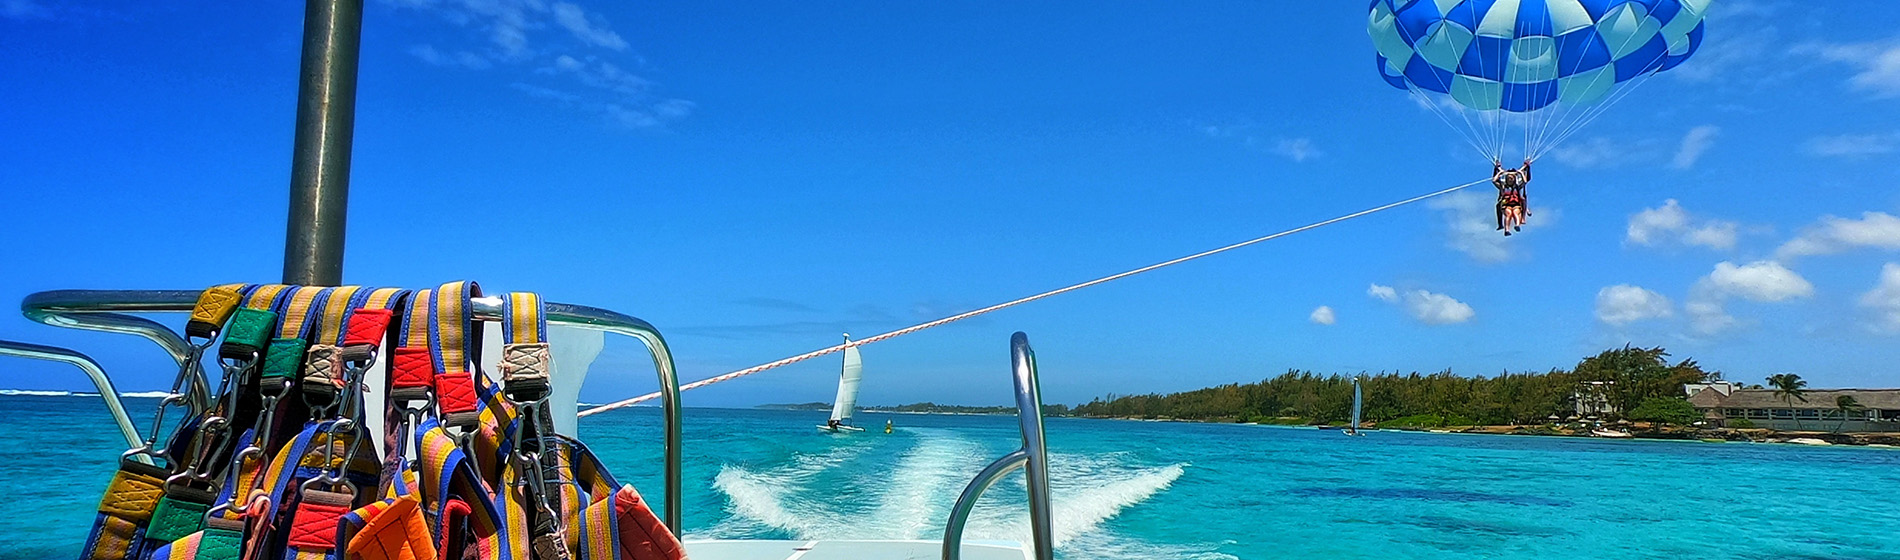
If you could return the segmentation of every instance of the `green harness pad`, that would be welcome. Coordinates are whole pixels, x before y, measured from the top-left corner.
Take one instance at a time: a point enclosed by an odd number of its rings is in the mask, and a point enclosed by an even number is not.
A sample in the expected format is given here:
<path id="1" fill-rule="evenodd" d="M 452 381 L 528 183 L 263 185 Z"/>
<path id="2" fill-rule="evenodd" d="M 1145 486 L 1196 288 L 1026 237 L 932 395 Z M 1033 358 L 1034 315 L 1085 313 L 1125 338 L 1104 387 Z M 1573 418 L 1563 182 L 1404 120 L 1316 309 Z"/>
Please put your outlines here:
<path id="1" fill-rule="evenodd" d="M 174 492 L 168 492 L 166 496 L 160 498 L 153 514 L 152 520 L 145 534 L 146 538 L 163 542 L 176 541 L 202 529 L 205 515 L 210 506 L 210 502 L 214 497 L 194 489 Z"/>
<path id="2" fill-rule="evenodd" d="M 270 341 L 264 358 L 261 376 L 266 379 L 289 379 L 296 375 L 303 365 L 308 342 L 298 338 L 278 338 Z"/>

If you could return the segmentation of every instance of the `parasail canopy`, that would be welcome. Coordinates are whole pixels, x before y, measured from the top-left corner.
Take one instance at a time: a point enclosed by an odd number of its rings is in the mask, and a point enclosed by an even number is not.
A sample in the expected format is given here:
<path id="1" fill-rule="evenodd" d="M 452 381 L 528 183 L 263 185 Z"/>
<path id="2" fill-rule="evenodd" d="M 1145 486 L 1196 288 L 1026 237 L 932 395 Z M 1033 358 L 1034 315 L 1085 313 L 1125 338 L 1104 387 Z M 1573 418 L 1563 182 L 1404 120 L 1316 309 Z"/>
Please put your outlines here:
<path id="1" fill-rule="evenodd" d="M 1712 0 L 1373 0 L 1367 30 L 1377 50 L 1376 63 L 1383 78 L 1394 87 L 1410 91 L 1488 157 L 1500 160 L 1522 132 L 1523 157 L 1533 160 L 1568 137 L 1651 76 L 1678 66 L 1692 56 L 1703 40 L 1705 15 Z"/>

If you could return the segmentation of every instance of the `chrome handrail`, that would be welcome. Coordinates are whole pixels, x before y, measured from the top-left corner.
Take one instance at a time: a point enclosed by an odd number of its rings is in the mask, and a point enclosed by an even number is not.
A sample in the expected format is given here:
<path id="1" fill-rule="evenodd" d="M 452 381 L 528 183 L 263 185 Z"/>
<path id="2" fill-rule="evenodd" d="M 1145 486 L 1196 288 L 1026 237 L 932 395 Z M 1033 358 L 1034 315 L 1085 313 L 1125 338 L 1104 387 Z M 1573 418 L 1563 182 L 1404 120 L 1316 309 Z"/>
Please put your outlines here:
<path id="1" fill-rule="evenodd" d="M 956 560 L 960 558 L 962 536 L 969 516 L 981 494 L 1003 476 L 1021 467 L 1025 472 L 1031 526 L 1033 552 L 1037 560 L 1053 560 L 1053 538 L 1047 467 L 1047 456 L 1040 395 L 1039 378 L 1034 355 L 1025 333 L 1017 332 L 1011 336 L 1012 376 L 1019 415 L 1019 424 L 1024 443 L 1023 447 L 1008 454 L 989 465 L 972 480 L 956 501 L 947 520 L 942 552 L 943 560 Z"/>
<path id="2" fill-rule="evenodd" d="M 0 340 L 0 355 L 60 362 L 72 365 L 84 371 L 94 384 L 118 426 L 127 443 L 128 449 L 138 449 L 142 443 L 140 436 L 109 377 L 95 360 L 83 353 L 63 348 L 27 343 Z M 134 460 L 150 463 L 143 455 L 133 457 Z"/>
<path id="3" fill-rule="evenodd" d="M 138 335 L 158 343 L 182 363 L 186 345 L 183 338 L 169 328 L 157 322 L 123 313 L 168 312 L 190 312 L 199 292 L 174 290 L 58 290 L 32 294 L 23 299 L 22 310 L 27 317 L 47 325 Z M 613 311 L 585 306 L 550 302 L 546 304 L 546 319 L 552 323 L 619 334 L 640 340 L 652 354 L 659 382 L 664 420 L 664 453 L 665 486 L 663 520 L 677 534 L 682 531 L 682 416 L 680 406 L 678 377 L 670 351 L 659 331 L 646 321 Z M 501 297 L 473 298 L 470 308 L 475 318 L 486 321 L 500 321 L 503 316 Z M 122 408 L 118 392 L 111 391 L 108 406 Z M 200 389 L 201 379 L 194 380 L 194 394 L 209 394 Z M 109 394 L 102 389 L 102 398 Z"/>
<path id="4" fill-rule="evenodd" d="M 181 368 L 185 364 L 190 345 L 184 338 L 168 327 L 146 318 L 119 313 L 75 310 L 70 314 L 59 310 L 76 304 L 84 306 L 86 294 L 99 291 L 87 290 L 58 290 L 31 294 L 22 301 L 22 313 L 31 320 L 53 326 L 139 336 L 150 340 L 164 350 Z M 194 415 L 203 413 L 210 405 L 208 382 L 204 370 L 200 367 L 192 371 L 185 401 Z M 135 303 L 117 310 L 126 312 L 167 311 L 171 309 L 146 309 Z M 186 306 L 195 301 L 196 294 L 191 292 L 175 292 L 188 299 Z"/>

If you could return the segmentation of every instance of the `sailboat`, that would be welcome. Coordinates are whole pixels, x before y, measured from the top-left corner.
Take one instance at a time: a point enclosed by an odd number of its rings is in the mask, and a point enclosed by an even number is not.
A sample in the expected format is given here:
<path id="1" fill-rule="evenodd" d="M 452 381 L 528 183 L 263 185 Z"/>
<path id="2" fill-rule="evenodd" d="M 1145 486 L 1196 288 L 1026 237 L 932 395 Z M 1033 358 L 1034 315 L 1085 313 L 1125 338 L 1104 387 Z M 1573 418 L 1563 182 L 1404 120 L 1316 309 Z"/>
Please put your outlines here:
<path id="1" fill-rule="evenodd" d="M 1361 383 L 1358 377 L 1352 378 L 1353 390 L 1353 401 L 1351 421 L 1350 425 L 1343 433 L 1349 436 L 1364 436 L 1359 432 L 1361 425 L 1363 400 Z"/>
<path id="2" fill-rule="evenodd" d="M 847 345 L 843 352 L 843 361 L 838 389 L 830 417 L 826 424 L 817 426 L 820 430 L 833 433 L 848 432 L 861 432 L 865 430 L 848 423 L 853 413 L 861 379 L 862 362 L 856 346 L 849 345 L 850 340 L 847 332 L 845 339 Z"/>

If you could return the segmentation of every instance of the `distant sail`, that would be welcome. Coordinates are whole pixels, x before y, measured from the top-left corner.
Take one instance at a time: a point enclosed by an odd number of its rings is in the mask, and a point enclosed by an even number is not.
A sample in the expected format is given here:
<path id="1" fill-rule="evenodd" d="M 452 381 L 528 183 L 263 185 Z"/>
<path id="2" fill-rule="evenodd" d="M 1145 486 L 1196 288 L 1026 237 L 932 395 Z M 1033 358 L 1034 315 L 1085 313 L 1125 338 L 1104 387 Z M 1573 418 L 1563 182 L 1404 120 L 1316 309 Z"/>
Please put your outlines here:
<path id="1" fill-rule="evenodd" d="M 1354 396 L 1352 413 L 1351 426 L 1352 430 L 1356 432 L 1361 428 L 1362 397 L 1361 386 L 1358 378 L 1353 378 L 1353 384 Z"/>
<path id="2" fill-rule="evenodd" d="M 841 423 L 851 418 L 854 411 L 861 378 L 862 365 L 859 353 L 855 346 L 851 346 L 844 349 L 843 365 L 837 394 L 830 419 Z"/>

